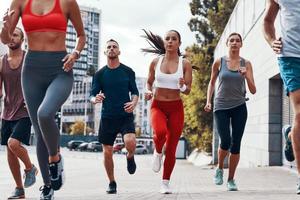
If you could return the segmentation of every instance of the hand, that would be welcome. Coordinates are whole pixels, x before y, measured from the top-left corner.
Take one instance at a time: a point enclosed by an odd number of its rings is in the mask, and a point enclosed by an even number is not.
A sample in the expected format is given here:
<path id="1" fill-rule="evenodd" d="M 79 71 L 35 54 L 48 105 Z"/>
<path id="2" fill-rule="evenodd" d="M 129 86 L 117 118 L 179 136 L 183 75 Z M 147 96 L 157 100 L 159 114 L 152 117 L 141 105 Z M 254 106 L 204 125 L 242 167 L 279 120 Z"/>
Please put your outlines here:
<path id="1" fill-rule="evenodd" d="M 63 68 L 65 72 L 71 71 L 70 70 L 74 67 L 73 66 L 77 59 L 77 56 L 74 54 L 67 54 L 62 60 L 64 63 Z"/>
<path id="2" fill-rule="evenodd" d="M 242 76 L 246 76 L 247 72 L 247 68 L 245 67 L 239 67 L 238 71 Z"/>
<path id="3" fill-rule="evenodd" d="M 153 92 L 149 90 L 145 92 L 145 100 L 147 100 L 147 101 L 151 99 L 153 96 Z"/>
<path id="4" fill-rule="evenodd" d="M 102 103 L 105 98 L 105 97 L 104 93 L 99 92 L 101 93 L 97 94 L 93 102 L 91 103 L 97 104 L 98 103 Z"/>
<path id="5" fill-rule="evenodd" d="M 273 50 L 276 54 L 280 54 L 281 52 L 282 47 L 282 43 L 281 38 L 277 39 L 276 39 L 272 41 L 271 46 Z"/>
<path id="6" fill-rule="evenodd" d="M 131 101 L 132 102 L 128 102 L 124 104 L 124 108 L 125 112 L 130 113 L 132 113 L 136 105 L 136 103 L 135 103 Z"/>
<path id="7" fill-rule="evenodd" d="M 204 108 L 205 111 L 207 112 L 211 112 L 212 108 L 212 107 L 211 103 L 207 103 Z"/>
<path id="8" fill-rule="evenodd" d="M 179 78 L 179 80 L 178 84 L 179 88 L 182 88 L 185 83 L 185 82 L 184 78 Z"/>
<path id="9" fill-rule="evenodd" d="M 11 29 L 12 21 L 12 16 L 13 16 L 15 12 L 16 11 L 12 10 L 10 12 L 8 8 L 3 17 L 3 29 L 10 31 L 9 30 Z"/>

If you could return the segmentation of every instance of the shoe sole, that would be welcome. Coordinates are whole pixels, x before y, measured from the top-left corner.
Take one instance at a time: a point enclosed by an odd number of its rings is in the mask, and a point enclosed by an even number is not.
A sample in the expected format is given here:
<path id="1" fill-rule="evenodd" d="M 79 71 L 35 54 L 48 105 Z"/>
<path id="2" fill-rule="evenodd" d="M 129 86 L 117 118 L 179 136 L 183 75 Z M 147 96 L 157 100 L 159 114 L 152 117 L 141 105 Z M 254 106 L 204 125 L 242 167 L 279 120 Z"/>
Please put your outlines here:
<path id="1" fill-rule="evenodd" d="M 7 198 L 8 200 L 13 199 L 25 199 L 25 195 L 20 196 L 11 198 Z"/>
<path id="2" fill-rule="evenodd" d="M 110 192 L 106 191 L 107 194 L 117 194 L 117 191 L 113 192 Z"/>
<path id="3" fill-rule="evenodd" d="M 156 173 L 158 173 L 160 170 L 161 169 L 157 170 L 152 168 L 152 171 Z"/>
<path id="4" fill-rule="evenodd" d="M 223 185 L 223 182 L 221 182 L 219 183 L 214 181 L 214 184 L 217 185 Z"/>

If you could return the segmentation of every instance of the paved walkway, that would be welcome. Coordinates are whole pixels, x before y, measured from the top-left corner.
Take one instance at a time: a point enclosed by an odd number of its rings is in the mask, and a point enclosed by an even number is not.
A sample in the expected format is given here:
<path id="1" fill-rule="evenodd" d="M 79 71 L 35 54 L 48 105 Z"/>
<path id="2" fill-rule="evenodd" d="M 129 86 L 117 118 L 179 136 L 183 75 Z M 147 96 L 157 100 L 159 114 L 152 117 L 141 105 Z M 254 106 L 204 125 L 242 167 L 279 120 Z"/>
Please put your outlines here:
<path id="1" fill-rule="evenodd" d="M 102 153 L 70 152 L 67 150 L 63 150 L 63 154 L 65 159 L 66 177 L 67 175 L 66 183 L 61 191 L 55 192 L 55 200 L 123 200 L 155 200 L 166 199 L 188 200 L 192 199 L 199 200 L 287 200 L 300 199 L 300 196 L 295 195 L 296 174 L 282 167 L 252 168 L 239 168 L 237 172 L 236 179 L 239 188 L 239 192 L 230 192 L 226 191 L 226 185 L 216 186 L 212 183 L 212 178 L 214 171 L 210 166 L 202 167 L 196 167 L 188 163 L 184 160 L 178 160 L 173 174 L 171 183 L 174 193 L 170 195 L 162 195 L 158 192 L 160 185 L 161 173 L 157 174 L 153 173 L 150 167 L 151 159 L 151 155 L 137 155 L 136 159 L 138 167 L 137 171 L 135 175 L 129 175 L 126 170 L 126 161 L 124 155 L 115 155 L 115 174 L 118 186 L 118 194 L 114 195 L 107 195 L 105 191 L 108 183 L 102 162 L 103 157 Z M 0 150 L 0 200 L 4 200 L 12 191 L 14 185 L 6 160 L 5 152 Z M 43 184 L 39 173 L 37 184 L 26 190 L 26 195 L 28 200 L 38 199 L 39 195 L 38 189 Z M 37 163 L 34 151 L 31 148 L 30 153 L 34 163 Z M 226 170 L 225 176 L 228 174 Z"/>

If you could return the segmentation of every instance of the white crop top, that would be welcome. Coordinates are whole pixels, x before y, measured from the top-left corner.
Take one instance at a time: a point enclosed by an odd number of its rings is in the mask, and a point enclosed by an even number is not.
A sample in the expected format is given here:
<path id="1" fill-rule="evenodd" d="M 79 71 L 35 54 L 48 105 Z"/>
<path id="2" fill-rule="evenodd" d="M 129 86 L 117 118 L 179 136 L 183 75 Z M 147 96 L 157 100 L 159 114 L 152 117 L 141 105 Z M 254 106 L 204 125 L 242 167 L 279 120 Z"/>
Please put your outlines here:
<path id="1" fill-rule="evenodd" d="M 162 59 L 163 61 L 164 56 L 161 56 L 156 66 L 155 73 L 155 87 L 160 88 L 175 89 L 179 89 L 179 78 L 183 78 L 183 59 L 181 55 L 179 58 L 178 67 L 176 72 L 171 74 L 167 74 L 162 72 L 161 69 Z"/>

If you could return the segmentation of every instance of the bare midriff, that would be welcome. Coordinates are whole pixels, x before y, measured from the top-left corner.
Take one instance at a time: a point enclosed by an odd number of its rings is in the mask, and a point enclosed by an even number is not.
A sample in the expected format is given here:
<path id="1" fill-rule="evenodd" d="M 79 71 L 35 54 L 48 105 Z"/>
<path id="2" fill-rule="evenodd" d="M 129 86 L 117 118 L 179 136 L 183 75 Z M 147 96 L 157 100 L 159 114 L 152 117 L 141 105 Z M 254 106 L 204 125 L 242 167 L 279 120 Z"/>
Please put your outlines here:
<path id="1" fill-rule="evenodd" d="M 60 32 L 30 32 L 32 33 L 27 33 L 28 43 L 29 50 L 38 51 L 65 51 L 66 49 L 65 40 L 66 42 L 66 33 Z"/>
<path id="2" fill-rule="evenodd" d="M 156 88 L 155 94 L 154 95 L 154 99 L 161 101 L 171 101 L 178 100 L 182 99 L 180 97 L 180 91 L 178 90 L 162 88 Z"/>

